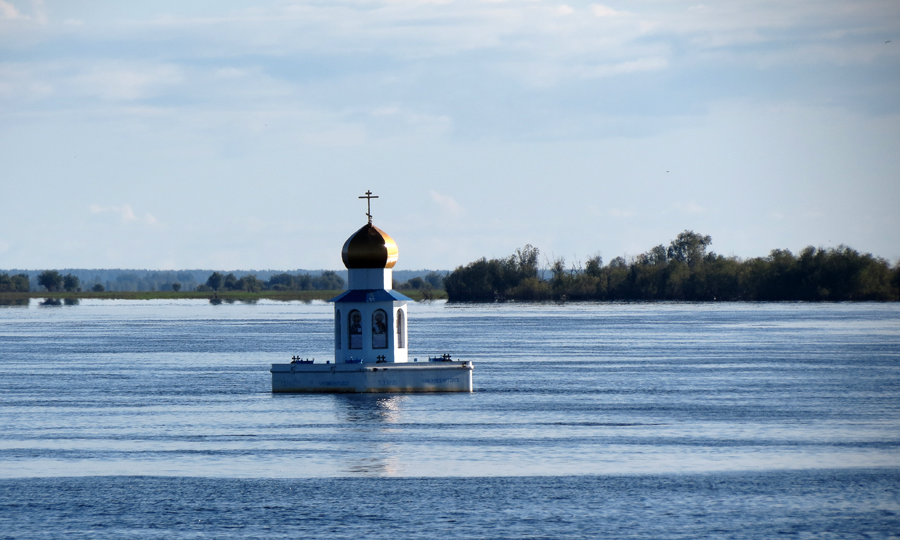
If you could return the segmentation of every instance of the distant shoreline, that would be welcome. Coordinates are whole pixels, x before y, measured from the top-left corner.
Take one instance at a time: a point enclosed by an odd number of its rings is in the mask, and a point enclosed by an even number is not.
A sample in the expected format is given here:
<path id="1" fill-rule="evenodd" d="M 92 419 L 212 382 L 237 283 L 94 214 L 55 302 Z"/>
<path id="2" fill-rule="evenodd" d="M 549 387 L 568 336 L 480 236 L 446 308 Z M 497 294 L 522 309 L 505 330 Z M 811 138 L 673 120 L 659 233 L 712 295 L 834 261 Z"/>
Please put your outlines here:
<path id="1" fill-rule="evenodd" d="M 340 294 L 343 290 L 303 290 L 301 291 L 261 291 L 257 292 L 235 291 L 204 292 L 196 291 L 112 291 L 95 292 L 91 291 L 69 292 L 60 291 L 54 292 L 45 291 L 41 292 L 0 292 L 0 300 L 49 299 L 88 299 L 133 300 L 182 299 L 213 300 L 218 299 L 223 300 L 248 301 L 264 299 L 283 301 L 297 301 L 328 300 Z M 447 299 L 447 293 L 442 290 L 402 290 L 401 293 L 416 301 L 430 299 Z"/>
<path id="2" fill-rule="evenodd" d="M 217 295 L 206 292 L 191 291 L 183 292 L 162 291 L 74 292 L 0 292 L 0 306 L 14 301 L 50 299 L 68 301 L 77 306 L 77 300 L 206 300 L 214 302 L 219 301 L 227 303 L 238 302 L 254 302 L 260 300 L 289 301 L 327 301 L 344 291 L 313 291 L 265 291 L 254 293 L 232 291 L 222 292 Z M 896 300 L 735 300 L 714 299 L 710 300 L 646 299 L 535 299 L 531 300 L 511 299 L 499 299 L 492 301 L 452 301 L 453 304 L 557 304 L 580 303 L 639 304 L 690 304 L 723 303 L 757 304 L 784 303 L 834 304 L 839 303 L 896 303 Z M 435 300 L 449 300 L 445 290 L 430 290 L 431 297 L 427 298 L 423 291 L 409 290 L 400 291 L 414 301 Z"/>

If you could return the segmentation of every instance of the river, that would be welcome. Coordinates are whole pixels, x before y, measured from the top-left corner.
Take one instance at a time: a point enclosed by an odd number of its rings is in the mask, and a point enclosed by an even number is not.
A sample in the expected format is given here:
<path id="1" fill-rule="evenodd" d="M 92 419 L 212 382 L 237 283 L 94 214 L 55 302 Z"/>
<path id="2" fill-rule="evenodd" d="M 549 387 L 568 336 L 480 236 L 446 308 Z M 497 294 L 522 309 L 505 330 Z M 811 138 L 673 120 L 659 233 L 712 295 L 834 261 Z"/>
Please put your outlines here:
<path id="1" fill-rule="evenodd" d="M 323 361 L 332 357 L 331 304 L 265 301 L 214 305 L 204 301 L 82 301 L 77 305 L 48 306 L 33 300 L 26 306 L 0 306 L 0 538 L 115 538 L 378 537 L 595 538 L 796 537 L 897 538 L 900 523 L 900 304 L 713 303 L 411 304 L 409 319 L 409 356 L 421 358 L 446 353 L 475 363 L 475 393 L 420 395 L 271 395 L 269 364 L 299 356 Z"/>

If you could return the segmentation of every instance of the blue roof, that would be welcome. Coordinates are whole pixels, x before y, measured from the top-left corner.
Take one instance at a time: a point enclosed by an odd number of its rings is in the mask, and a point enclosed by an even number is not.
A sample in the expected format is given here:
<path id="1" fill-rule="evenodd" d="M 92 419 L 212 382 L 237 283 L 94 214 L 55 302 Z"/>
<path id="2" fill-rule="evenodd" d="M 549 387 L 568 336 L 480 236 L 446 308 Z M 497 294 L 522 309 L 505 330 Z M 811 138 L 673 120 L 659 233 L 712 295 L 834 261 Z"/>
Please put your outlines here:
<path id="1" fill-rule="evenodd" d="M 369 289 L 365 290 L 349 290 L 329 300 L 329 302 L 341 303 L 360 302 L 406 301 L 412 301 L 412 299 L 404 295 L 393 290 L 377 289 Z"/>

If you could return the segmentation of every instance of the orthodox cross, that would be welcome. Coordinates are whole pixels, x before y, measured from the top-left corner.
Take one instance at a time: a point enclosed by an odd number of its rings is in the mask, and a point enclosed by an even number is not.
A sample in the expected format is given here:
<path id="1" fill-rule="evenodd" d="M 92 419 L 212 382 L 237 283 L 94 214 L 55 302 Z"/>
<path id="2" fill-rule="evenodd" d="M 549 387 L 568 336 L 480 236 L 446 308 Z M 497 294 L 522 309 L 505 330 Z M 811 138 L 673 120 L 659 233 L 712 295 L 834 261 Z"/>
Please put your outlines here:
<path id="1" fill-rule="evenodd" d="M 372 198 L 378 198 L 378 196 L 374 196 L 370 190 L 367 190 L 366 195 L 357 198 L 363 199 L 363 198 L 367 199 L 367 211 L 366 215 L 368 216 L 368 221 L 370 225 L 372 222 L 371 208 L 370 204 Z"/>

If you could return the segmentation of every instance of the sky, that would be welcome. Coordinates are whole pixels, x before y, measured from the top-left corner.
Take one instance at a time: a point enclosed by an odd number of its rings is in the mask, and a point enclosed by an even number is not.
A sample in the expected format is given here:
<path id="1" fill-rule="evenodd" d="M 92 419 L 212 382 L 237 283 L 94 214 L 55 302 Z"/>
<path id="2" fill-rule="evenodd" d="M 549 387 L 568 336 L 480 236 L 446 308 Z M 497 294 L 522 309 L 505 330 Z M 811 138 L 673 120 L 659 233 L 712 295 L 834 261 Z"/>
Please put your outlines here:
<path id="1" fill-rule="evenodd" d="M 598 253 L 605 259 L 636 256 L 688 229 L 712 237 L 712 251 L 742 258 L 765 256 L 773 249 L 849 246 L 894 261 L 900 257 L 900 6 L 896 0 L 735 0 L 712 2 L 662 0 L 592 2 L 433 0 L 200 1 L 0 0 L 0 268 L 341 269 L 341 245 L 366 222 L 364 192 L 372 190 L 374 224 L 392 235 L 401 250 L 397 269 L 451 269 L 482 257 L 505 257 L 528 243 L 540 248 L 544 262 L 562 257 L 571 267 Z"/>

